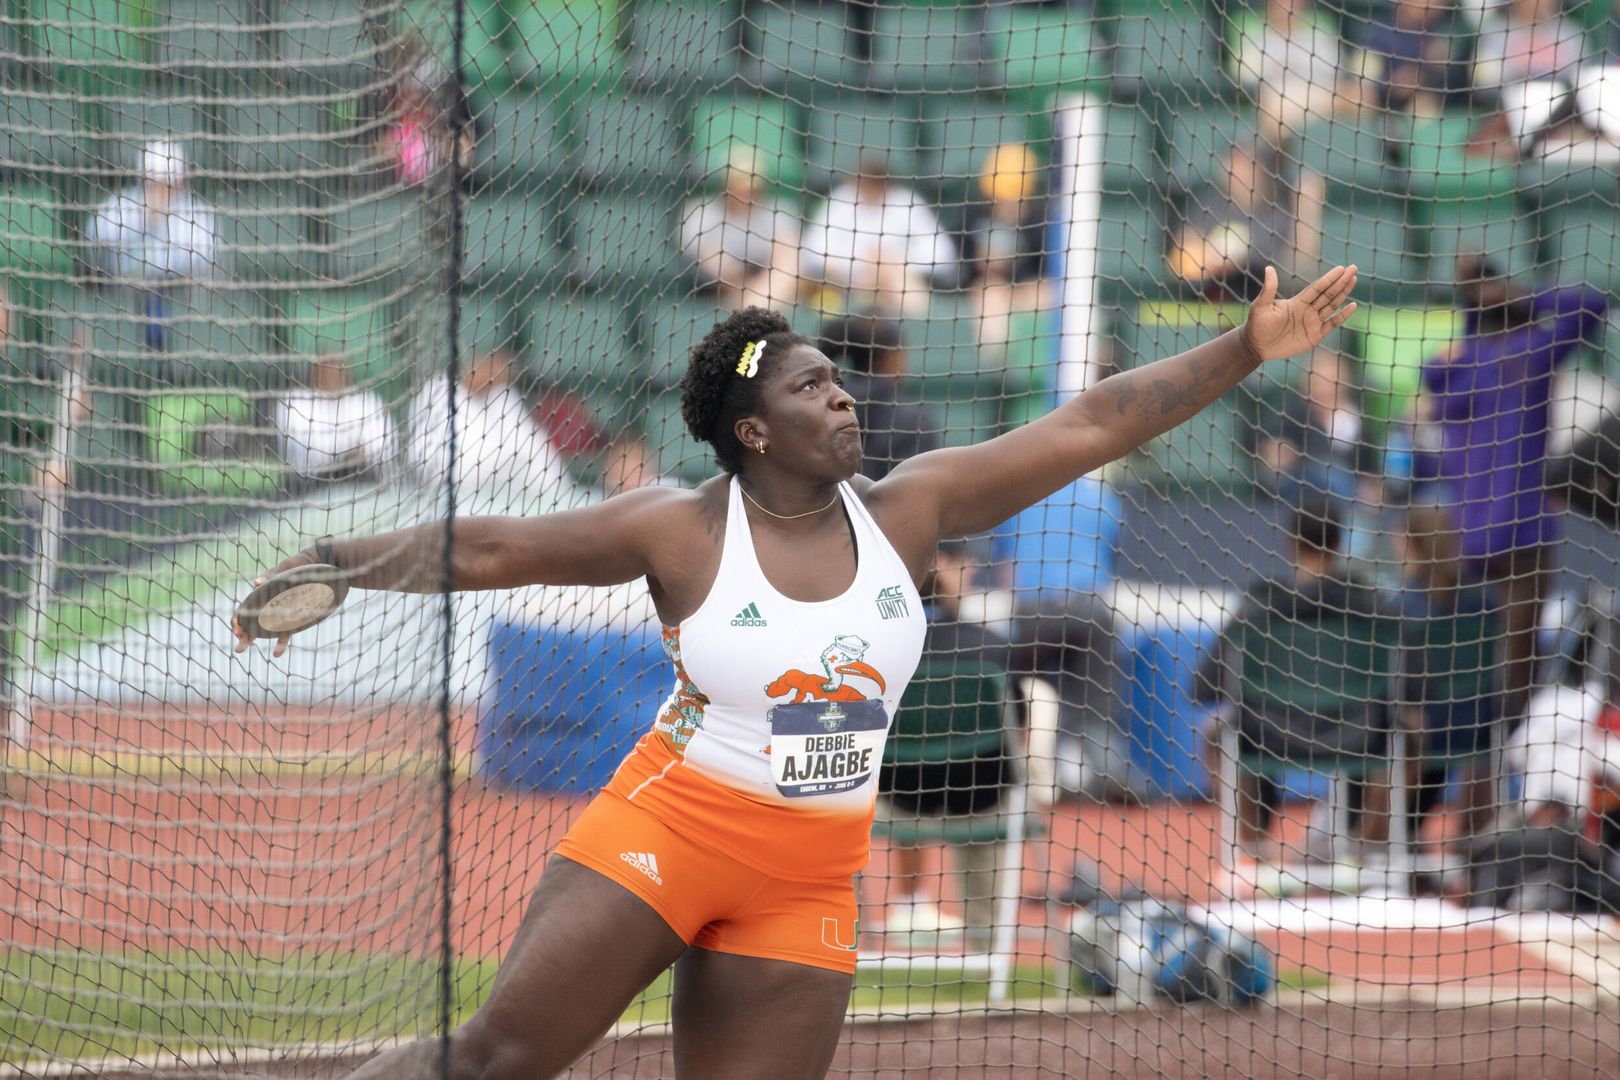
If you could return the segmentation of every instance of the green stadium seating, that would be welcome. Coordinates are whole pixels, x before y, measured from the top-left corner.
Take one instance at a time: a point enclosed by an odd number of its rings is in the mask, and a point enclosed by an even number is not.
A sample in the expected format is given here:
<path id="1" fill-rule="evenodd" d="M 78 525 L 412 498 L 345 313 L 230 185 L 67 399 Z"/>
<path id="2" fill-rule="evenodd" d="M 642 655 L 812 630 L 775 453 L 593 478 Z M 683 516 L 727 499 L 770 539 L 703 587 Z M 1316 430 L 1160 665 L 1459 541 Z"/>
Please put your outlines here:
<path id="1" fill-rule="evenodd" d="M 217 234 L 216 261 L 230 275 L 243 283 L 270 282 L 303 276 L 314 270 L 308 216 L 299 203 L 301 190 L 276 186 L 245 186 L 213 200 Z"/>
<path id="2" fill-rule="evenodd" d="M 645 347 L 655 385 L 674 388 L 684 375 L 691 349 L 730 313 L 709 299 L 681 294 L 660 296 L 651 301 L 644 313 Z"/>
<path id="3" fill-rule="evenodd" d="M 521 338 L 513 311 L 514 289 L 507 284 L 491 282 L 464 288 L 458 302 L 457 342 L 459 364 L 463 370 L 476 359 L 502 348 L 521 354 Z M 420 298 L 406 295 L 394 303 L 393 321 L 396 327 L 414 327 L 413 347 L 414 365 L 418 373 L 447 370 L 449 364 L 448 339 L 450 320 L 450 302 L 444 294 L 438 292 L 424 303 Z"/>
<path id="4" fill-rule="evenodd" d="M 804 127 L 787 103 L 775 98 L 717 95 L 699 102 L 692 118 L 692 167 L 699 177 L 710 178 L 720 175 L 733 153 L 743 150 L 752 151 L 758 171 L 772 185 L 789 191 L 800 189 L 804 183 L 805 151 L 801 133 Z"/>
<path id="5" fill-rule="evenodd" d="M 1463 334 L 1463 314 L 1453 309 L 1403 308 L 1373 305 L 1360 307 L 1346 327 L 1360 336 L 1364 384 L 1362 410 L 1369 420 L 1378 422 L 1409 415 L 1419 389 L 1421 365 Z"/>
<path id="6" fill-rule="evenodd" d="M 865 67 L 855 59 L 849 32 L 849 9 L 844 3 L 805 3 L 792 0 L 763 0 L 749 8 L 749 34 L 744 48 L 750 59 L 743 67 L 744 78 L 750 83 L 797 96 L 812 84 L 837 87 L 865 85 Z"/>
<path id="7" fill-rule="evenodd" d="M 606 87 L 615 84 L 623 70 L 623 62 L 615 47 L 618 30 L 618 8 L 614 0 L 513 0 L 506 9 L 510 13 L 508 71 L 511 80 L 545 88 L 548 93 L 572 93 L 594 86 Z"/>
<path id="8" fill-rule="evenodd" d="M 1546 253 L 1554 276 L 1560 284 L 1587 284 L 1620 296 L 1620 211 L 1614 204 L 1604 205 L 1596 200 L 1585 200 L 1544 211 Z"/>
<path id="9" fill-rule="evenodd" d="M 329 354 L 342 356 L 352 372 L 356 384 L 376 389 L 386 401 L 402 400 L 409 387 L 410 373 L 396 358 L 391 337 L 386 298 L 364 289 L 304 289 L 293 294 L 286 306 L 289 351 L 296 357 L 305 358 Z"/>
<path id="10" fill-rule="evenodd" d="M 466 0 L 463 18 L 462 74 L 465 86 L 501 90 L 509 84 L 508 61 L 505 39 L 510 18 L 499 0 Z M 396 17 L 396 27 L 422 34 L 431 51 L 447 69 L 455 69 L 453 5 L 442 0 L 409 0 Z"/>
<path id="11" fill-rule="evenodd" d="M 1474 250 L 1495 254 L 1510 273 L 1524 272 L 1533 266 L 1537 236 L 1535 217 L 1518 203 L 1518 168 L 1467 155 L 1465 148 L 1474 124 L 1470 117 L 1458 115 L 1413 123 L 1409 157 L 1409 225 L 1415 250 L 1427 255 L 1426 279 L 1443 288 L 1454 280 L 1454 257 L 1459 251 Z"/>
<path id="12" fill-rule="evenodd" d="M 1301 167 L 1326 180 L 1326 197 L 1329 205 L 1340 209 L 1387 208 L 1391 199 L 1403 204 L 1408 182 L 1405 166 L 1386 161 L 1391 149 L 1399 154 L 1399 148 L 1390 146 L 1390 137 L 1400 138 L 1402 133 L 1397 127 L 1386 133 L 1375 119 L 1365 123 L 1335 119 L 1325 119 L 1308 123 L 1300 135 L 1294 152 Z"/>
<path id="13" fill-rule="evenodd" d="M 501 283 L 508 287 L 520 282 L 529 286 L 547 274 L 559 274 L 566 264 L 566 259 L 557 236 L 556 211 L 552 206 L 517 196 L 476 196 L 464 207 L 464 270 L 469 280 Z"/>
<path id="14" fill-rule="evenodd" d="M 272 456 L 273 448 L 267 439 L 254 436 L 261 426 L 253 401 L 246 394 L 214 391 L 158 395 L 147 401 L 146 414 L 149 459 L 159 467 L 155 472 L 164 488 L 183 494 L 206 494 L 229 498 L 246 498 L 266 495 L 280 485 L 280 469 Z"/>
<path id="15" fill-rule="evenodd" d="M 1027 101 L 990 94 L 948 95 L 926 101 L 920 151 L 919 174 L 937 182 L 946 193 L 942 200 L 949 202 L 970 186 L 980 176 L 993 149 L 1008 143 L 1027 143 L 1045 158 L 1045 146 L 1051 135 L 1049 115 L 1030 113 Z"/>
<path id="16" fill-rule="evenodd" d="M 734 4 L 725 0 L 694 3 L 689 0 L 640 0 L 629 16 L 628 66 L 632 81 L 641 86 L 669 87 L 682 92 L 725 83 L 735 72 L 737 61 L 735 51 L 739 23 Z"/>
<path id="17" fill-rule="evenodd" d="M 916 95 L 848 94 L 808 110 L 807 164 L 806 181 L 813 190 L 826 191 L 841 179 L 855 174 L 863 154 L 879 151 L 885 158 L 890 176 L 905 182 L 915 178 L 918 172 L 917 149 L 921 137 L 920 102 Z"/>
<path id="18" fill-rule="evenodd" d="M 87 165 L 98 148 L 85 132 L 88 124 L 76 96 L 64 87 L 47 87 L 31 93 L 36 88 L 12 86 L 0 98 L 0 171 L 24 171 L 37 175 L 47 172 L 77 173 Z"/>
<path id="19" fill-rule="evenodd" d="M 64 241 L 59 212 L 60 200 L 50 189 L 39 185 L 18 184 L 0 191 L 0 268 L 10 273 L 35 277 L 47 275 L 65 275 L 73 270 L 73 262 Z"/>
<path id="20" fill-rule="evenodd" d="M 488 132 L 478 142 L 479 176 L 498 187 L 525 190 L 547 190 L 569 166 L 568 126 L 562 108 L 549 94 L 514 90 L 496 97 L 487 107 Z"/>
<path id="21" fill-rule="evenodd" d="M 1102 184 L 1104 193 L 1115 195 L 1146 192 L 1161 187 L 1157 134 L 1152 120 L 1142 110 L 1126 105 L 1109 105 L 1104 110 L 1104 140 L 1102 152 Z"/>
<path id="22" fill-rule="evenodd" d="M 667 97 L 660 95 L 613 95 L 582 98 L 574 104 L 572 127 L 577 141 L 580 176 L 583 181 L 621 188 L 663 186 L 683 171 L 681 136 Z"/>
<path id="23" fill-rule="evenodd" d="M 1199 490 L 1212 486 L 1225 491 L 1241 490 L 1248 484 L 1252 471 L 1244 433 L 1252 426 L 1252 418 L 1244 415 L 1247 405 L 1242 394 L 1228 394 L 1187 422 L 1144 447 L 1149 467 L 1141 478 L 1170 491 Z M 1206 304 L 1146 303 L 1125 309 L 1116 329 L 1121 350 L 1117 359 L 1120 369 L 1130 368 L 1180 353 L 1208 340 L 1245 317 L 1242 307 L 1222 308 Z"/>
<path id="24" fill-rule="evenodd" d="M 356 74 L 377 67 L 379 47 L 366 33 L 364 3 L 360 0 L 280 0 L 278 18 L 277 55 L 283 64 L 329 83 L 351 83 L 357 81 Z"/>
<path id="25" fill-rule="evenodd" d="M 1097 273 L 1102 289 L 1099 299 L 1104 303 L 1117 304 L 1164 295 L 1169 289 L 1165 251 L 1168 235 L 1165 208 L 1162 200 L 1150 193 L 1145 195 L 1105 195 L 1102 200 L 1096 245 Z"/>
<path id="26" fill-rule="evenodd" d="M 532 365 L 545 383 L 595 397 L 610 396 L 629 397 L 641 391 L 647 378 L 638 349 L 639 327 L 633 312 L 627 312 L 623 296 L 539 294 L 532 298 L 520 316 L 527 319 L 529 350 Z"/>
<path id="27" fill-rule="evenodd" d="M 1545 163 L 1521 168 L 1519 188 L 1522 197 L 1538 202 L 1542 226 L 1541 252 L 1552 277 L 1562 284 L 1589 284 L 1615 293 L 1620 287 L 1620 265 L 1615 238 L 1620 221 L 1620 177 L 1611 167 L 1580 164 Z M 1620 344 L 1620 334 L 1610 334 L 1611 350 Z"/>
<path id="28" fill-rule="evenodd" d="M 879 5 L 875 11 L 871 40 L 870 84 L 875 88 L 905 91 L 967 90 L 976 85 L 983 44 L 983 9 L 976 6 L 901 6 Z"/>
<path id="29" fill-rule="evenodd" d="M 328 232 L 325 250 L 325 273 L 332 279 L 351 284 L 379 281 L 429 271 L 423 260 L 431 258 L 426 205 L 416 193 L 402 193 L 339 204 L 326 218 Z"/>
<path id="30" fill-rule="evenodd" d="M 249 98 L 227 100 L 219 106 L 220 133 L 214 143 L 220 167 L 246 179 L 262 180 L 289 179 L 318 180 L 329 173 L 338 157 L 337 121 L 330 104 L 301 94 L 277 91 Z"/>
<path id="31" fill-rule="evenodd" d="M 1321 262 L 1324 267 L 1355 264 L 1358 269 L 1357 296 L 1365 302 L 1390 303 L 1421 288 L 1424 268 L 1408 254 L 1410 247 L 1408 231 L 1400 205 L 1381 212 L 1379 207 L 1349 210 L 1330 205 L 1323 212 Z"/>
<path id="32" fill-rule="evenodd" d="M 279 381 L 280 360 L 269 355 L 268 316 L 261 296 L 254 290 L 234 288 L 223 289 L 193 288 L 174 295 L 165 333 L 165 349 L 170 368 L 181 385 L 235 386 L 241 388 L 260 388 Z"/>
<path id="33" fill-rule="evenodd" d="M 623 282 L 669 279 L 677 275 L 684 263 L 675 246 L 676 217 L 671 206 L 657 199 L 613 193 L 588 195 L 578 201 L 571 226 L 575 273 L 582 281 L 601 288 L 611 280 Z M 626 297 L 620 294 L 618 301 L 622 309 Z"/>
<path id="34" fill-rule="evenodd" d="M 975 381 L 981 374 L 979 336 L 979 324 L 966 302 L 948 294 L 937 293 L 932 297 L 928 317 L 902 319 L 903 340 L 913 369 L 926 379 L 950 380 L 965 377 Z"/>
<path id="35" fill-rule="evenodd" d="M 647 444 L 657 457 L 661 468 L 665 473 L 676 476 L 688 484 L 695 484 L 715 474 L 717 470 L 710 448 L 692 437 L 688 432 L 681 412 L 680 395 L 672 389 L 653 396 L 648 408 L 638 425 L 644 433 Z"/>
<path id="36" fill-rule="evenodd" d="M 107 138 L 103 144 L 110 153 L 103 166 L 122 174 L 138 175 L 145 145 L 153 140 L 162 139 L 178 142 L 185 151 L 188 167 L 193 173 L 212 168 L 217 155 L 205 127 L 203 110 L 193 102 L 172 100 L 131 100 L 103 109 Z"/>
<path id="37" fill-rule="evenodd" d="M 1199 7 L 1189 6 L 1143 15 L 1126 15 L 1114 22 L 1113 94 L 1125 100 L 1136 100 L 1164 115 L 1189 104 L 1205 102 L 1229 84 L 1219 66 L 1220 49 Z"/>
<path id="38" fill-rule="evenodd" d="M 1200 107 L 1179 108 L 1169 123 L 1165 148 L 1165 164 L 1173 186 L 1184 191 L 1198 191 L 1224 184 L 1229 152 L 1236 140 L 1251 144 L 1257 132 L 1256 122 L 1251 111 L 1220 104 L 1207 104 Z"/>
<path id="39" fill-rule="evenodd" d="M 27 18 L 34 21 L 30 28 L 34 45 L 32 55 L 49 62 L 91 71 L 105 67 L 122 69 L 145 58 L 141 31 L 151 29 L 151 8 L 124 0 L 26 0 Z"/>
<path id="40" fill-rule="evenodd" d="M 165 69 L 205 73 L 216 78 L 226 72 L 237 72 L 244 66 L 261 64 L 264 60 L 262 27 L 264 23 L 252 0 L 164 0 L 164 14 L 156 29 L 158 61 Z"/>
<path id="41" fill-rule="evenodd" d="M 985 37 L 985 57 L 980 69 L 982 87 L 1013 91 L 1106 92 L 1109 85 L 1109 54 L 1091 13 L 1080 7 L 1002 4 L 992 8 Z"/>

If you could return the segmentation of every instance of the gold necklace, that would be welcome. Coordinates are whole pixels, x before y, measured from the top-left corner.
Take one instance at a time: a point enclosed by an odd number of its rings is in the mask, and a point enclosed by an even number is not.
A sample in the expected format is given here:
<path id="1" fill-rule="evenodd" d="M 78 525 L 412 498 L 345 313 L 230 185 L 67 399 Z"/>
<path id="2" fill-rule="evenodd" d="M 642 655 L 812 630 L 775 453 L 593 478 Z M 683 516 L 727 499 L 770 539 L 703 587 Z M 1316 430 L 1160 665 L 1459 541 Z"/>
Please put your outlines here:
<path id="1" fill-rule="evenodd" d="M 838 502 L 840 495 L 836 490 L 832 499 L 825 505 L 817 509 L 795 515 L 784 515 L 776 513 L 764 507 L 747 492 L 746 488 L 739 483 L 739 487 L 746 499 L 762 512 L 774 518 L 781 520 L 795 520 L 819 514 L 830 508 Z"/>

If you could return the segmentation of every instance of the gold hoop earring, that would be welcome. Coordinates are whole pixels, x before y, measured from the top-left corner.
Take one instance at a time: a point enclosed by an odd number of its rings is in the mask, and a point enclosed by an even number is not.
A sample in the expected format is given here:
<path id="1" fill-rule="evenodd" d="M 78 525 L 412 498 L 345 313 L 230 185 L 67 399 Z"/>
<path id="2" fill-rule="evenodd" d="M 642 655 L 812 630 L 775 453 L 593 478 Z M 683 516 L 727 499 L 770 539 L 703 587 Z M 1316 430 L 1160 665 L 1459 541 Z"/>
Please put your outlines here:
<path id="1" fill-rule="evenodd" d="M 765 444 L 761 441 L 756 441 L 755 445 L 757 450 L 760 454 L 764 454 L 766 450 Z"/>

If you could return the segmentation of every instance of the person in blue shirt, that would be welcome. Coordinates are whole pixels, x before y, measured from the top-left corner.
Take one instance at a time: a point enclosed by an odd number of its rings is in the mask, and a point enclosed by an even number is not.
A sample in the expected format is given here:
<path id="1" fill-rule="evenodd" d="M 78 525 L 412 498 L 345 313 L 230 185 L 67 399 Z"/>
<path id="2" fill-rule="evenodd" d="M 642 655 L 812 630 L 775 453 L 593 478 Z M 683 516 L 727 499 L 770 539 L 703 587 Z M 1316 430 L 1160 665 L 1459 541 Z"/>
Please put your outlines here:
<path id="1" fill-rule="evenodd" d="M 1365 53 L 1377 65 L 1372 69 L 1378 104 L 1393 112 L 1409 111 L 1422 115 L 1437 115 L 1445 106 L 1463 103 L 1468 95 L 1473 37 L 1450 0 L 1398 0 L 1390 14 L 1374 22 L 1366 32 Z"/>
<path id="2" fill-rule="evenodd" d="M 1503 715 L 1511 721 L 1523 713 L 1533 672 L 1535 623 L 1554 571 L 1554 551 L 1562 530 L 1547 487 L 1546 464 L 1550 391 L 1554 371 L 1602 327 L 1608 300 L 1603 292 L 1582 286 L 1556 287 L 1530 292 L 1512 283 L 1488 258 L 1467 253 L 1457 259 L 1457 282 L 1465 307 L 1465 336 L 1423 365 L 1421 410 L 1440 432 L 1436 483 L 1461 537 L 1461 553 L 1494 589 L 1504 607 L 1507 648 L 1504 659 Z"/>

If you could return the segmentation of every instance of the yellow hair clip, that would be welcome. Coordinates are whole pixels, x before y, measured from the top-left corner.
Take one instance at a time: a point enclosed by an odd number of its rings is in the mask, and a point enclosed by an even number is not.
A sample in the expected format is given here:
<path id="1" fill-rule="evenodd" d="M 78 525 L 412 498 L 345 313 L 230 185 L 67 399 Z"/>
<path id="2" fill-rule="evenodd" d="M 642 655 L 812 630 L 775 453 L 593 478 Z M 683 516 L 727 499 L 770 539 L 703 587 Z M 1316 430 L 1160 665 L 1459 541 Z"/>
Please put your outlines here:
<path id="1" fill-rule="evenodd" d="M 760 358 L 767 344 L 766 340 L 762 339 L 756 342 L 750 342 L 746 345 L 736 369 L 737 374 L 746 378 L 753 378 L 758 372 Z"/>

